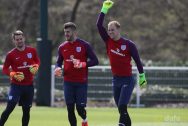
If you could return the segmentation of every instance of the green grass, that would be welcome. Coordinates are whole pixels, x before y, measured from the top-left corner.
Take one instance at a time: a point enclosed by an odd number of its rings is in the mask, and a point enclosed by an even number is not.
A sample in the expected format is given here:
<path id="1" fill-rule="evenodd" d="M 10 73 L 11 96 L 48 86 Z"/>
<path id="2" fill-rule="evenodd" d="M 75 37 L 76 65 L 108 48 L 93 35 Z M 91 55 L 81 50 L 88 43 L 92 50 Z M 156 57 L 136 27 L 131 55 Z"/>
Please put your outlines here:
<path id="1" fill-rule="evenodd" d="M 164 108 L 128 108 L 129 112 L 132 119 L 132 126 L 188 126 L 188 109 Z M 31 112 L 31 116 L 30 125 L 28 126 L 69 126 L 66 108 L 55 108 L 43 107 L 39 107 L 33 106 Z M 117 126 L 118 118 L 118 113 L 116 108 L 87 108 L 88 114 L 88 116 L 89 126 Z M 21 107 L 17 106 L 13 112 L 11 114 L 8 120 L 5 125 L 6 126 L 20 126 L 21 124 L 21 118 L 22 114 Z M 77 118 L 78 126 L 81 126 L 81 121 L 80 116 L 79 118 L 77 114 Z M 0 113 L 4 110 L 5 106 L 1 106 L 0 109 Z"/>

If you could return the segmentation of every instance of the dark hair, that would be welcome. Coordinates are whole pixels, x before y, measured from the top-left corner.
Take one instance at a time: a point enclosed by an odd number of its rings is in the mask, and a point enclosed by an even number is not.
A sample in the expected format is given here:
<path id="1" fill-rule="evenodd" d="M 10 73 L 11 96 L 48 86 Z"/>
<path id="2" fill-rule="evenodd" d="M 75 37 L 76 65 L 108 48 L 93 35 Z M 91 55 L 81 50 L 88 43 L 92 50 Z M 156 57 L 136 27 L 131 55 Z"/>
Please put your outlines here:
<path id="1" fill-rule="evenodd" d="M 13 32 L 12 35 L 13 40 L 15 37 L 15 36 L 20 35 L 24 36 L 22 35 L 24 35 L 22 31 L 21 30 L 17 30 Z"/>
<path id="2" fill-rule="evenodd" d="M 75 31 L 77 28 L 76 24 L 75 24 L 72 22 L 68 22 L 64 24 L 64 29 L 70 28 Z"/>

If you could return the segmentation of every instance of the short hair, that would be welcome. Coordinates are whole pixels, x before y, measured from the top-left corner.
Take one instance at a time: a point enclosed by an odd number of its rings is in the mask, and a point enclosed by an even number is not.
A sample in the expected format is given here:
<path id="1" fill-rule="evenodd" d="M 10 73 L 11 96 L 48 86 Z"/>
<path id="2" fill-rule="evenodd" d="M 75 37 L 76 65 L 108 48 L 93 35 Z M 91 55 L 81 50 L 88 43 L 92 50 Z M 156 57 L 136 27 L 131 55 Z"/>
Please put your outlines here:
<path id="1" fill-rule="evenodd" d="M 13 40 L 15 37 L 15 36 L 20 35 L 24 36 L 23 32 L 21 30 L 17 30 L 13 32 L 12 35 Z"/>
<path id="2" fill-rule="evenodd" d="M 117 21 L 111 21 L 108 23 L 108 27 L 109 26 L 113 24 L 117 27 L 115 28 L 118 28 L 118 30 L 121 26 L 119 22 Z"/>
<path id="3" fill-rule="evenodd" d="M 70 28 L 75 31 L 77 28 L 76 24 L 72 22 L 68 22 L 64 24 L 64 29 Z"/>

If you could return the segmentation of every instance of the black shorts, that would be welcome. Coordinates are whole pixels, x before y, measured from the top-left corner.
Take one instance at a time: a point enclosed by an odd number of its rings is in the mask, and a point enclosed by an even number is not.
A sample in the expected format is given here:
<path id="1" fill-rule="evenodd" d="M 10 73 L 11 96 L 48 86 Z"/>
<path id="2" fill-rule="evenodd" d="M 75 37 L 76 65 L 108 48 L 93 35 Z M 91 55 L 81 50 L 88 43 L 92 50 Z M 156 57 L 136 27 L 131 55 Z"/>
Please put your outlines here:
<path id="1" fill-rule="evenodd" d="M 16 102 L 17 104 L 19 101 L 19 105 L 22 106 L 31 107 L 32 105 L 33 98 L 34 94 L 34 86 L 32 85 L 21 85 L 11 84 L 10 89 L 8 96 L 8 101 L 12 102 Z"/>
<path id="2" fill-rule="evenodd" d="M 82 83 L 68 82 L 64 82 L 64 92 L 65 100 L 67 105 L 70 104 L 74 104 L 86 107 L 87 99 L 87 83 Z"/>

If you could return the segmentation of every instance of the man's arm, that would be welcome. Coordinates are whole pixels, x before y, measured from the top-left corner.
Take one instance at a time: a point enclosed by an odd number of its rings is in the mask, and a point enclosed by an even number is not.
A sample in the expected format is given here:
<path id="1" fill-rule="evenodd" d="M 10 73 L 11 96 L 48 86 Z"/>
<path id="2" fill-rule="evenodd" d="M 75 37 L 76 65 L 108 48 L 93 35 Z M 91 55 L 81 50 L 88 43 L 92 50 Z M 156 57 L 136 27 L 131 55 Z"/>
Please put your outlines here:
<path id="1" fill-rule="evenodd" d="M 147 85 L 147 83 L 145 75 L 141 61 L 139 55 L 138 51 L 134 43 L 133 42 L 129 42 L 130 51 L 131 55 L 133 58 L 137 66 L 137 68 L 139 72 L 139 84 L 142 88 L 143 87 Z"/>
<path id="2" fill-rule="evenodd" d="M 87 68 L 88 67 L 94 66 L 99 64 L 98 59 L 96 55 L 93 50 L 89 44 L 87 44 L 87 51 L 88 59 L 89 59 L 86 64 Z"/>
<path id="3" fill-rule="evenodd" d="M 129 41 L 129 46 L 131 55 L 135 62 L 137 66 L 137 70 L 138 68 L 139 73 L 143 73 L 143 68 L 139 55 L 138 51 L 134 43 Z"/>
<path id="4" fill-rule="evenodd" d="M 34 49 L 34 60 L 33 58 L 34 62 L 34 65 L 33 63 L 29 69 L 32 74 L 35 75 L 38 71 L 40 64 L 40 60 L 37 54 L 37 52 L 35 48 Z"/>
<path id="5" fill-rule="evenodd" d="M 60 49 L 62 47 L 59 47 L 58 50 L 58 54 L 56 63 L 55 72 L 54 70 L 55 76 L 61 77 L 63 72 L 62 73 L 62 69 L 63 57 L 62 57 Z"/>
<path id="6" fill-rule="evenodd" d="M 107 41 L 109 37 L 106 30 L 103 26 L 104 19 L 105 15 L 103 12 L 101 12 L 98 17 L 97 24 L 96 22 L 98 30 L 100 35 L 104 42 L 106 42 Z"/>
<path id="7" fill-rule="evenodd" d="M 7 55 L 4 63 L 3 66 L 2 72 L 7 75 L 9 76 L 10 74 L 10 69 L 9 71 L 10 63 L 11 62 L 9 57 L 11 56 Z"/>
<path id="8" fill-rule="evenodd" d="M 3 73 L 9 76 L 10 76 L 11 81 L 13 78 L 18 81 L 20 82 L 21 81 L 24 79 L 24 75 L 23 72 L 18 72 L 10 71 L 10 69 L 9 69 L 11 65 L 11 59 L 10 55 L 7 55 L 5 61 L 3 65 Z"/>
<path id="9" fill-rule="evenodd" d="M 101 13 L 99 14 L 98 19 L 96 24 L 100 35 L 104 42 L 106 42 L 107 41 L 109 37 L 106 30 L 103 26 L 104 18 L 105 14 L 107 14 L 108 10 L 113 6 L 113 2 L 111 0 L 107 0 L 103 2 L 103 5 L 101 9 Z"/>
<path id="10" fill-rule="evenodd" d="M 36 64 L 40 65 L 40 60 L 38 55 L 36 49 L 34 49 L 35 51 L 35 56 L 34 60 Z"/>
<path id="11" fill-rule="evenodd" d="M 56 67 L 58 67 L 62 68 L 63 60 L 64 60 L 61 54 L 60 48 L 59 46 L 57 59 L 56 63 Z"/>

